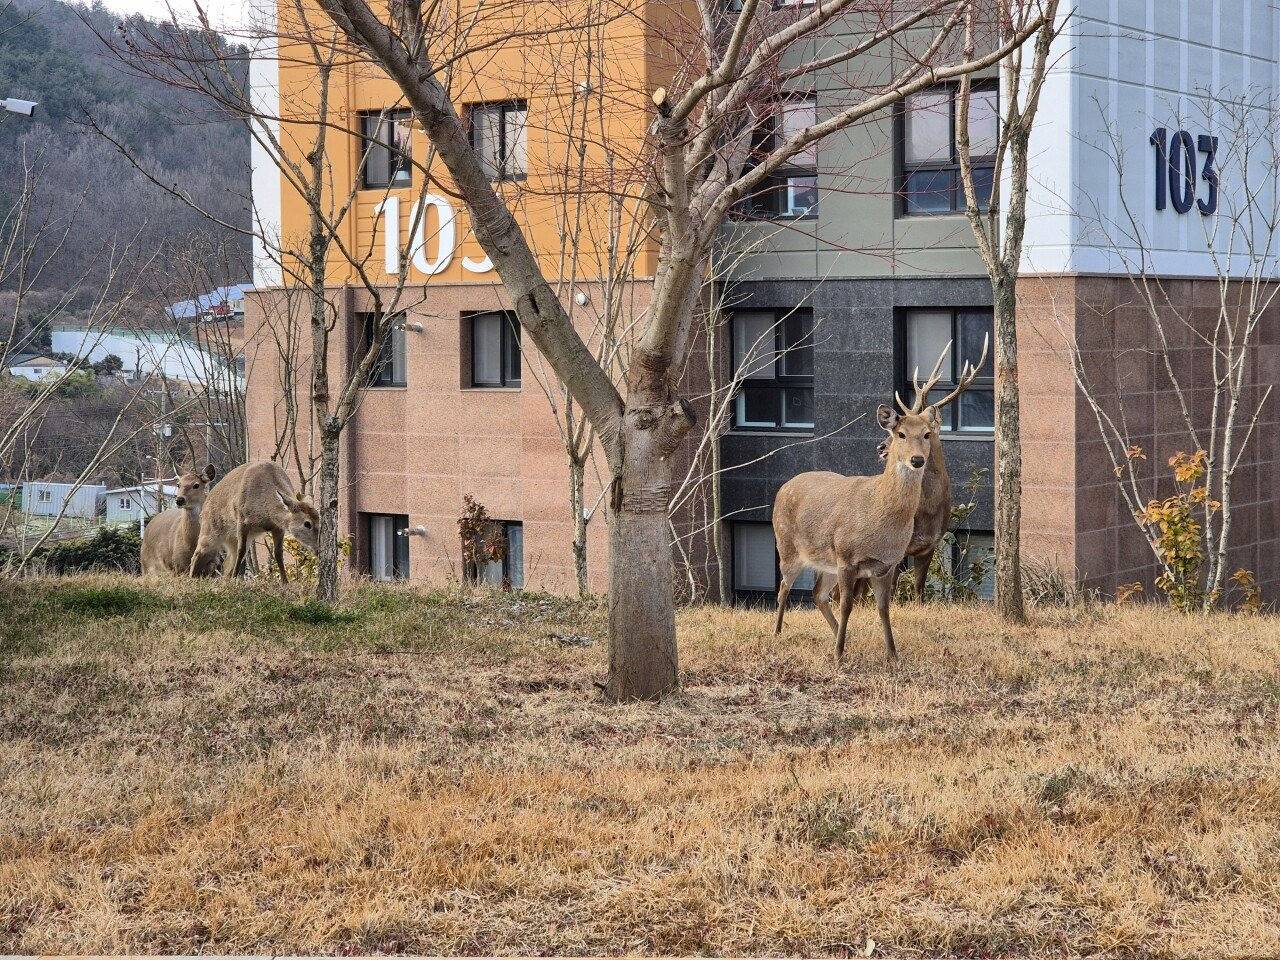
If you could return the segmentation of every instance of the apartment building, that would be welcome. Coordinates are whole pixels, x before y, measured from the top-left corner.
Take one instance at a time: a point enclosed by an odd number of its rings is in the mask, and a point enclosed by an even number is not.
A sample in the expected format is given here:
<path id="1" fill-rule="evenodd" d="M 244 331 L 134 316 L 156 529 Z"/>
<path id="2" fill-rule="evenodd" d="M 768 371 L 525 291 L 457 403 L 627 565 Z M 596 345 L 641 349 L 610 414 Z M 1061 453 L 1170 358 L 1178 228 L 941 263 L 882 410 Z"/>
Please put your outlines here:
<path id="1" fill-rule="evenodd" d="M 1213 324 L 1223 268 L 1214 228 L 1234 197 L 1220 103 L 1247 96 L 1268 102 L 1280 84 L 1280 16 L 1267 0 L 1076 0 L 1037 116 L 1019 310 L 1024 445 L 1024 554 L 1106 592 L 1133 581 L 1150 584 L 1156 571 L 1150 549 L 1132 527 L 1091 402 L 1072 373 L 1074 356 L 1104 402 L 1121 403 L 1154 471 L 1175 451 L 1191 447 L 1165 367 L 1165 355 L 1201 394 L 1213 355 L 1193 326 Z M 947 389 L 992 333 L 992 290 L 961 209 L 954 87 L 942 84 L 803 156 L 747 205 L 725 231 L 726 369 L 744 372 L 729 428 L 720 440 L 722 512 L 731 590 L 742 600 L 769 596 L 778 581 L 769 510 L 778 487 L 801 470 L 878 471 L 875 407 L 908 390 L 912 369 L 928 370 L 950 342 L 938 390 Z M 395 91 L 383 79 L 350 77 L 340 103 L 359 130 L 335 165 L 335 180 L 362 178 L 350 242 L 376 252 L 390 279 L 403 266 L 418 297 L 351 429 L 344 464 L 343 524 L 357 541 L 357 564 L 375 575 L 437 580 L 463 572 L 456 519 L 468 494 L 504 524 L 509 559 L 482 574 L 495 582 L 572 590 L 566 462 L 548 395 L 529 373 L 539 359 L 521 344 L 502 292 L 467 232 L 464 213 L 437 197 L 430 213 L 452 223 L 402 266 L 382 237 L 414 200 L 415 173 L 396 163 L 393 144 L 417 157 L 427 146 L 395 110 Z M 513 182 L 513 202 L 572 304 L 617 302 L 598 251 L 569 265 L 558 257 L 569 220 L 517 184 L 547 175 L 563 145 L 564 87 L 540 83 L 528 52 L 494 57 L 465 107 L 497 180 Z M 944 446 L 958 501 L 973 477 L 977 501 L 960 544 L 943 560 L 958 565 L 990 548 L 994 385 L 990 358 L 969 390 L 944 412 Z M 1237 480 L 1235 565 L 1253 570 L 1268 593 L 1275 590 L 1280 513 L 1271 494 L 1280 454 L 1274 401 L 1263 408 Z M 672 69 L 660 53 L 662 26 L 628 21 L 608 32 L 606 62 L 643 90 Z M 253 455 L 269 455 L 279 430 L 280 387 L 268 350 L 249 360 Z M 1246 378 L 1253 398 L 1280 379 L 1280 337 L 1268 312 Z M 993 77 L 977 82 L 969 131 L 977 155 L 993 149 L 1000 97 Z M 775 122 L 803 125 L 833 109 L 840 95 L 834 81 L 787 99 Z M 254 167 L 260 210 L 276 205 L 282 231 L 300 222 L 301 210 L 261 161 Z M 639 241 L 624 298 L 629 317 L 642 312 L 656 251 Z M 1161 344 L 1143 298 L 1140 278 L 1160 280 L 1162 316 L 1183 332 L 1171 349 Z M 641 100 L 612 109 L 611 141 L 624 147 L 644 129 L 646 104 Z M 346 338 L 359 337 L 365 295 L 335 266 Z M 606 541 L 602 508 L 589 521 L 592 586 L 603 587 Z M 250 324 L 266 324 L 273 282 L 257 276 L 247 312 Z M 284 113 L 307 85 L 284 70 L 277 83 Z M 1242 280 L 1255 275 L 1247 257 L 1226 267 Z M 600 478 L 590 476 L 586 504 L 598 503 Z M 582 222 L 607 213 L 588 202 Z M 580 316 L 587 332 L 597 320 L 588 308 Z M 1254 224 L 1248 235 L 1265 241 L 1266 226 Z M 993 167 L 978 157 L 979 184 Z"/>

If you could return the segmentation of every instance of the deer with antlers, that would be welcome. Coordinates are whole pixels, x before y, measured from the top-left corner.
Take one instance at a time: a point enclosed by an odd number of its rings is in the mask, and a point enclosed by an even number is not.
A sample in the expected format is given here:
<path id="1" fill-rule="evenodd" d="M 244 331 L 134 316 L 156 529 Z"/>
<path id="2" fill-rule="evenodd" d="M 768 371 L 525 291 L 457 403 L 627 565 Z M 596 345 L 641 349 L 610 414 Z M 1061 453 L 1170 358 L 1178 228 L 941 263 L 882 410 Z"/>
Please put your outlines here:
<path id="1" fill-rule="evenodd" d="M 914 529 L 905 556 L 911 558 L 915 598 L 922 599 L 931 562 L 950 522 L 952 504 L 950 480 L 946 465 L 940 433 L 935 431 L 931 439 L 930 451 L 922 482 L 921 496 L 914 521 Z M 941 370 L 952 345 L 948 342 L 923 385 L 919 380 L 919 369 L 913 371 L 912 383 L 914 394 L 909 407 L 895 391 L 895 401 L 902 412 L 923 415 L 930 409 L 938 420 L 940 411 L 959 397 L 976 379 L 986 360 L 989 347 L 989 337 L 984 339 L 981 355 L 976 363 L 967 362 L 953 390 L 933 404 L 927 404 L 927 398 L 941 377 Z M 839 586 L 834 577 L 820 575 L 815 582 L 814 593 L 815 601 L 834 630 L 835 624 L 829 606 L 839 598 Z M 862 578 L 856 583 L 854 600 L 858 603 L 865 594 L 868 582 Z M 882 462 L 887 458 L 889 442 L 886 437 L 877 448 Z M 900 568 L 891 572 L 890 596 L 895 593 Z"/>
<path id="2" fill-rule="evenodd" d="M 835 634 L 837 662 L 843 658 L 849 613 L 870 582 L 875 595 L 889 661 L 898 659 L 888 611 L 903 560 L 909 555 L 915 560 L 917 596 L 921 594 L 927 570 L 950 519 L 951 493 L 940 436 L 941 409 L 953 401 L 975 380 L 986 359 L 989 342 L 985 340 L 980 360 L 965 366 L 955 388 L 938 402 L 927 404 L 929 392 L 936 386 L 951 345 L 946 346 L 923 385 L 916 370 L 913 374 L 914 397 L 910 407 L 895 393 L 898 411 L 881 404 L 876 413 L 886 436 L 878 448 L 886 469 L 880 477 L 847 477 L 831 472 L 802 473 L 783 486 L 775 501 L 773 522 L 782 575 L 774 634 L 780 634 L 791 584 L 806 566 L 818 572 L 813 595 L 817 606 Z M 832 605 L 840 602 L 839 620 L 833 615 Z"/>

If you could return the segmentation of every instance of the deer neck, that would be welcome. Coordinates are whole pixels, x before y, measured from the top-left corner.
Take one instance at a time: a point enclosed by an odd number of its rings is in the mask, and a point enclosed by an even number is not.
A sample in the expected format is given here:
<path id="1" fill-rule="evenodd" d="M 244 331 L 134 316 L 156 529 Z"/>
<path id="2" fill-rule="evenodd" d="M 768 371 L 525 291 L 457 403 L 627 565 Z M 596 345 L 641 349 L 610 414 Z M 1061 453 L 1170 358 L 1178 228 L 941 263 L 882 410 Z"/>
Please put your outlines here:
<path id="1" fill-rule="evenodd" d="M 918 470 L 912 469 L 907 463 L 890 460 L 877 483 L 877 490 L 884 514 L 905 517 L 914 517 L 920 503 L 923 479 L 928 467 Z"/>
<path id="2" fill-rule="evenodd" d="M 196 506 L 184 507 L 180 508 L 183 514 L 182 523 L 182 528 L 186 538 L 193 541 L 198 537 L 201 521 L 201 506 Z"/>

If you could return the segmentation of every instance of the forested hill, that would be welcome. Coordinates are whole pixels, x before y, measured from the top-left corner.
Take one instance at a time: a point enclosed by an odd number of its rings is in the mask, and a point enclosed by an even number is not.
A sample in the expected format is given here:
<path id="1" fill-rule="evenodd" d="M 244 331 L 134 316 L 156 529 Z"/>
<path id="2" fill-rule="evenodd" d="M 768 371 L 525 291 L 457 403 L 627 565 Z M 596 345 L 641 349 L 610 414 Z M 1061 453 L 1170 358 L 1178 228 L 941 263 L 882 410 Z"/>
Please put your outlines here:
<path id="1" fill-rule="evenodd" d="M 99 4 L 85 8 L 54 0 L 0 0 L 0 95 L 39 101 L 40 107 L 35 119 L 0 114 L 0 215 L 9 211 L 22 185 L 23 154 L 40 169 L 35 212 L 40 216 L 71 216 L 75 224 L 40 285 L 48 290 L 67 289 L 87 270 L 95 270 L 113 244 L 132 243 L 132 254 L 144 261 L 195 238 L 207 250 L 211 245 L 247 262 L 249 241 L 237 232 L 215 226 L 191 208 L 152 184 L 114 145 L 85 124 L 86 113 L 121 142 L 146 170 L 163 182 L 187 190 L 200 205 L 230 223 L 249 225 L 249 137 L 240 122 L 217 115 L 197 96 L 127 73 L 113 60 L 94 31 L 112 37 L 121 19 Z"/>

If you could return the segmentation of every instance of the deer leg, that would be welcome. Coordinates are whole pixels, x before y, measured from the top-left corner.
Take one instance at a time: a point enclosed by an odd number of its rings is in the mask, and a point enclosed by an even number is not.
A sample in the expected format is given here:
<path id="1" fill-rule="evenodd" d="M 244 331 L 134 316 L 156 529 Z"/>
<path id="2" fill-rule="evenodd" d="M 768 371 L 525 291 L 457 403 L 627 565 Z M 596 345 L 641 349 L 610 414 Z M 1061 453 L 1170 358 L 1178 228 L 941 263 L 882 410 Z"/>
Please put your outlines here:
<path id="1" fill-rule="evenodd" d="M 234 578 L 236 575 L 243 557 L 247 538 L 242 531 L 238 531 L 233 537 L 229 543 L 224 559 L 223 577 L 227 579 Z"/>
<path id="2" fill-rule="evenodd" d="M 832 612 L 832 600 L 839 595 L 834 576 L 824 573 L 818 576 L 815 583 L 814 592 L 815 604 L 833 632 L 833 638 L 838 632 L 838 625 L 835 617 Z"/>
<path id="3" fill-rule="evenodd" d="M 936 546 L 924 553 L 913 558 L 913 570 L 915 585 L 915 600 L 924 601 L 924 590 L 932 560 L 936 551 Z"/>
<path id="4" fill-rule="evenodd" d="M 205 577 L 211 575 L 213 565 L 216 560 L 218 551 L 210 547 L 208 541 L 202 539 L 198 541 L 187 571 L 190 577 Z"/>
<path id="5" fill-rule="evenodd" d="M 282 531 L 272 530 L 273 548 L 273 554 L 282 583 L 283 585 L 288 583 L 284 560 L 284 535 Z"/>
<path id="6" fill-rule="evenodd" d="M 838 664 L 843 661 L 847 631 L 848 620 L 852 609 L 856 583 L 855 579 L 856 573 L 852 567 L 842 567 L 839 573 L 840 605 L 840 614 L 836 637 L 836 658 Z"/>
<path id="7" fill-rule="evenodd" d="M 891 627 L 889 611 L 891 600 L 895 592 L 899 569 L 895 567 L 882 576 L 874 578 L 872 583 L 887 650 L 887 659 L 891 662 L 896 662 L 898 658 Z"/>
<path id="8" fill-rule="evenodd" d="M 802 570 L 804 565 L 796 559 L 792 559 L 781 564 L 781 581 L 777 597 L 777 614 L 774 631 L 775 635 L 780 635 L 782 631 L 784 615 L 791 586 L 797 576 Z"/>

